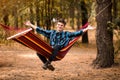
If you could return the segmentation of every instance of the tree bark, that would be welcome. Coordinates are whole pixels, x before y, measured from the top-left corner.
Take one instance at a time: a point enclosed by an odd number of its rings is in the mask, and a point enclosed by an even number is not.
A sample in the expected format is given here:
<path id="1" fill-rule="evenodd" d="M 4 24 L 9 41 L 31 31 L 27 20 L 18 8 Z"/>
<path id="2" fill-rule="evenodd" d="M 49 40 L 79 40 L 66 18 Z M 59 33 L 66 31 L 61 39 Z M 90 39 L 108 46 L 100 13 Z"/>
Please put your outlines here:
<path id="1" fill-rule="evenodd" d="M 49 16 L 51 16 L 50 12 L 51 14 L 50 9 L 50 4 L 51 6 L 50 2 L 51 4 L 50 0 L 46 0 L 45 4 L 46 3 L 45 7 L 46 9 L 46 18 L 45 19 L 46 29 L 48 30 L 52 29 L 50 28 L 51 24 L 51 17 Z"/>
<path id="2" fill-rule="evenodd" d="M 88 14 L 85 2 L 83 1 L 81 1 L 81 9 L 82 13 L 81 11 L 82 21 L 82 25 L 85 25 L 88 21 Z M 88 43 L 88 32 L 85 32 L 82 37 L 82 43 Z"/>
<path id="3" fill-rule="evenodd" d="M 102 9 L 103 11 L 96 17 L 97 25 L 96 39 L 97 47 L 97 56 L 95 60 L 93 62 L 94 67 L 98 68 L 102 68 L 111 67 L 114 62 L 114 54 L 113 39 L 113 32 L 108 30 L 109 25 L 108 27 L 107 23 L 108 21 L 112 21 L 112 16 L 111 11 L 112 5 L 111 0 L 96 0 L 97 2 L 96 1 L 97 5 L 96 11 L 97 15 Z M 107 6 L 109 7 L 106 7 Z"/>
<path id="4" fill-rule="evenodd" d="M 8 14 L 4 14 L 3 20 L 5 25 L 8 25 L 9 19 L 8 15 L 9 16 Z"/>
<path id="5" fill-rule="evenodd" d="M 113 16 L 114 20 L 113 18 L 114 21 L 116 19 L 118 14 L 117 3 L 118 1 L 117 0 L 113 0 Z"/>
<path id="6" fill-rule="evenodd" d="M 30 21 L 33 25 L 34 23 L 34 14 L 33 9 L 33 5 L 31 3 L 30 8 Z"/>
<path id="7" fill-rule="evenodd" d="M 40 8 L 39 1 L 40 0 L 36 1 L 36 18 L 37 26 L 40 26 L 40 10 L 39 6 Z"/>
<path id="8" fill-rule="evenodd" d="M 15 29 L 18 29 L 18 14 L 17 9 L 19 9 L 15 6 L 14 10 L 13 10 L 14 22 Z"/>
<path id="9" fill-rule="evenodd" d="M 74 25 L 75 21 L 74 22 L 75 11 L 74 4 L 75 6 L 74 1 L 75 0 L 71 0 L 70 3 L 69 11 L 70 15 L 70 25 L 72 28 L 73 29 L 74 29 Z"/>

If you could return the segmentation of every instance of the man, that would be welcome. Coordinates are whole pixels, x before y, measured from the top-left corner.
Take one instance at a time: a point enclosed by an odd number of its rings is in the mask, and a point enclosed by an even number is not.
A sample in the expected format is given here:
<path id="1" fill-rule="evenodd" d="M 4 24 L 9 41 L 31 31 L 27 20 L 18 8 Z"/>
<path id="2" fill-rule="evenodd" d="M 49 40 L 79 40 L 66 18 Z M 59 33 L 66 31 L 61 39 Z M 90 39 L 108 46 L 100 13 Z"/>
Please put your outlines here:
<path id="1" fill-rule="evenodd" d="M 55 68 L 51 65 L 51 63 L 55 58 L 59 50 L 60 50 L 67 45 L 72 38 L 78 36 L 82 35 L 82 33 L 86 32 L 88 30 L 93 30 L 94 28 L 90 26 L 89 26 L 86 28 L 79 31 L 73 32 L 63 31 L 66 24 L 67 23 L 63 20 L 65 19 L 62 19 L 58 20 L 56 27 L 58 29 L 54 30 L 45 30 L 30 23 L 32 22 L 28 21 L 24 24 L 31 27 L 39 33 L 45 36 L 50 39 L 50 45 L 52 46 L 53 50 L 51 57 L 49 59 L 45 59 L 47 58 L 41 55 L 42 54 L 37 53 L 38 57 L 42 60 L 43 64 L 44 62 L 43 69 L 47 70 L 46 69 L 52 70 L 52 72 Z"/>

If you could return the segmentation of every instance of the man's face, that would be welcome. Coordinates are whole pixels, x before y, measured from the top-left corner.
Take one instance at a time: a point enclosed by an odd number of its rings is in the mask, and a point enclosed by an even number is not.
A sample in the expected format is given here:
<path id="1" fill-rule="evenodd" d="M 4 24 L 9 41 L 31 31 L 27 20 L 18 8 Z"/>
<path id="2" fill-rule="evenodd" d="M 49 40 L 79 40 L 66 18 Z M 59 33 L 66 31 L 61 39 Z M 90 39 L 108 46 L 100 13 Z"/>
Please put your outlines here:
<path id="1" fill-rule="evenodd" d="M 57 30 L 58 32 L 63 31 L 63 30 L 65 26 L 63 23 L 59 22 L 57 24 Z"/>

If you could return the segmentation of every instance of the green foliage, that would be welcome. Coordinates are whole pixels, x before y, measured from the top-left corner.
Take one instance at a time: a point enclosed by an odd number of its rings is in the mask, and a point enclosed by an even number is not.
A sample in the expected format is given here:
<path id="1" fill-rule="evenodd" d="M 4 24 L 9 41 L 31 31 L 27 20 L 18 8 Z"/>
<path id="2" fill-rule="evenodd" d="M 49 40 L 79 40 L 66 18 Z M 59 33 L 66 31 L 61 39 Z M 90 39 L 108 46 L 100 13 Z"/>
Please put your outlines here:
<path id="1" fill-rule="evenodd" d="M 15 25 L 14 20 L 14 18 L 18 17 L 18 25 L 19 27 L 21 23 L 19 22 L 22 22 L 26 20 L 29 20 L 30 18 L 30 14 L 33 14 L 31 15 L 33 20 L 34 20 L 35 23 L 37 19 L 35 18 L 37 18 L 36 15 L 37 12 L 34 10 L 38 7 L 39 7 L 40 21 L 41 26 L 43 26 L 44 23 L 45 25 L 45 20 L 50 16 L 51 21 L 53 17 L 54 18 L 60 18 L 58 17 L 69 18 L 70 16 L 70 11 L 69 11 L 72 7 L 76 10 L 71 11 L 74 12 L 80 11 L 80 0 L 24 0 L 26 1 L 20 0 L 1 0 L 0 3 L 1 3 L 0 6 L 0 16 L 2 17 L 0 21 L 5 23 L 3 19 L 4 17 L 4 16 L 8 15 L 8 22 L 5 22 L 9 25 Z M 90 9 L 90 4 L 89 2 L 93 3 L 92 2 L 91 0 L 89 1 L 85 1 L 86 5 L 87 4 L 86 8 L 87 7 L 89 11 Z M 32 7 L 33 13 L 30 12 L 30 7 Z M 77 16 L 76 12 L 74 16 L 73 14 L 74 17 Z M 47 2 L 50 1 L 49 3 Z M 78 17 L 80 17 L 79 15 Z"/>
<path id="2" fill-rule="evenodd" d="M 113 31 L 115 38 L 116 39 L 114 44 L 115 50 L 115 56 L 117 56 L 120 52 L 119 53 L 120 49 L 120 18 L 118 17 L 112 22 L 108 22 L 108 25 L 111 27 L 108 27 L 109 32 L 110 31 Z"/>
<path id="3" fill-rule="evenodd" d="M 5 34 L 7 33 L 2 29 L 0 27 L 0 44 L 8 44 L 9 42 L 7 40 L 7 36 L 8 38 L 9 34 Z"/>
<path id="4" fill-rule="evenodd" d="M 83 0 L 0 0 L 0 23 L 1 23 L 12 26 L 17 28 L 19 26 L 21 28 L 26 27 L 22 24 L 27 20 L 30 20 L 35 24 L 39 25 L 46 29 L 49 29 L 54 28 L 54 23 L 52 23 L 52 19 L 54 18 L 57 19 L 61 17 L 65 18 L 69 25 L 71 22 L 71 25 L 81 24 L 81 4 L 82 6 L 81 1 Z M 92 18 L 95 17 L 95 0 L 84 0 L 88 13 L 88 15 L 91 17 L 89 19 L 90 23 L 94 22 Z M 120 2 L 119 4 L 118 2 L 118 10 L 120 10 L 119 7 Z M 79 21 L 76 19 L 80 19 Z M 4 36 L 6 35 L 1 35 Z M 48 23 L 49 21 L 49 25 Z"/>

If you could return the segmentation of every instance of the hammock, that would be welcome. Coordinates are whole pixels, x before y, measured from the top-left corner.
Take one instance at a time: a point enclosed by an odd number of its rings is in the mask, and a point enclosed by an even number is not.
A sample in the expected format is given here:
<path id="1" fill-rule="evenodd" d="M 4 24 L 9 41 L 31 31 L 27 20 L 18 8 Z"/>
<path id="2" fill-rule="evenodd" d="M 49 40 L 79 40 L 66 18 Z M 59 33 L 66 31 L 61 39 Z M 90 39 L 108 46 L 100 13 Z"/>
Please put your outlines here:
<path id="1" fill-rule="evenodd" d="M 28 28 L 17 28 L 10 26 L 5 25 L 1 23 L 0 22 L 0 26 L 7 32 L 11 32 L 12 31 L 16 32 L 20 32 L 27 29 Z"/>
<path id="2" fill-rule="evenodd" d="M 22 44 L 30 48 L 31 49 L 35 50 L 36 51 L 47 58 L 49 58 L 51 56 L 53 49 L 51 46 L 46 43 L 41 39 L 40 39 L 39 35 L 35 34 L 34 33 L 32 28 L 30 28 L 26 30 L 12 36 L 7 38 L 9 41 L 10 39 Z M 54 60 L 54 61 L 61 60 L 63 57 L 64 59 L 64 57 L 72 46 L 79 38 L 81 36 L 77 36 L 79 37 L 76 37 L 72 40 L 70 41 L 68 45 L 59 51 L 55 59 Z M 81 28 L 84 28 L 88 26 L 88 23 L 87 23 Z"/>

